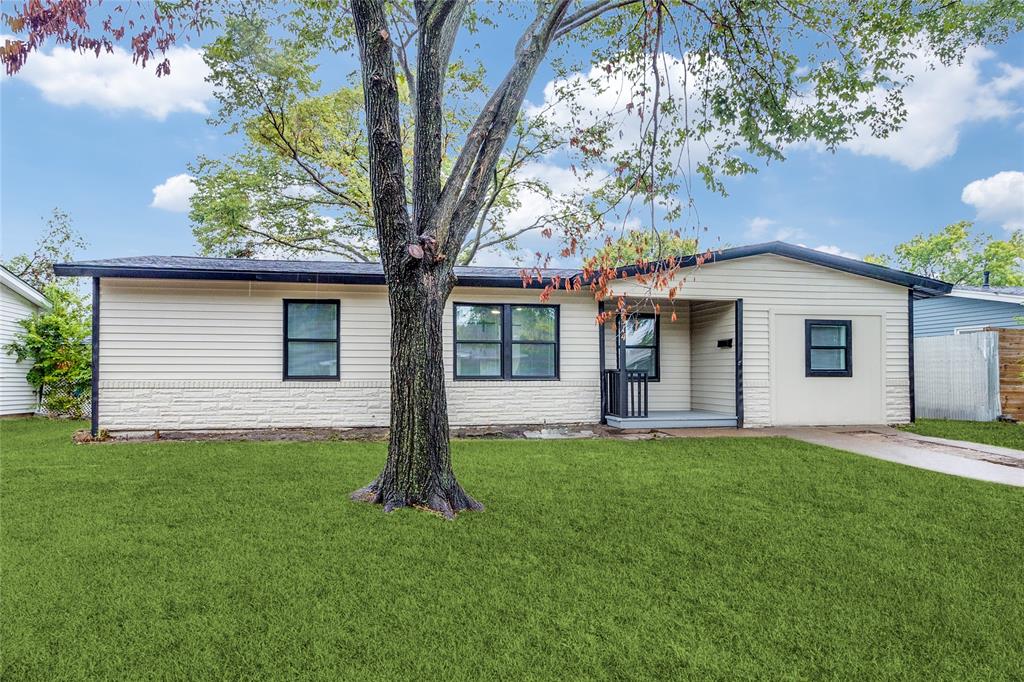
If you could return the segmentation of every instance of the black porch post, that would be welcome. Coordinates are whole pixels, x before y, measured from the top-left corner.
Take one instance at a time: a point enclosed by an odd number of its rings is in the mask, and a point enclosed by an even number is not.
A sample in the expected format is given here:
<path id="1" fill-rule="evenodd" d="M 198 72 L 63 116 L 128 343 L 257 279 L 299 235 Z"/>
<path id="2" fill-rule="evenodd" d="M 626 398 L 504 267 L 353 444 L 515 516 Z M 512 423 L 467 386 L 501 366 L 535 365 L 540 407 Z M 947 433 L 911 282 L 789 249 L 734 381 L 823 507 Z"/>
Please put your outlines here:
<path id="1" fill-rule="evenodd" d="M 737 422 L 737 428 L 743 428 L 744 424 L 743 366 L 743 298 L 735 300 L 735 336 L 736 340 L 734 344 L 735 364 L 735 406 Z"/>
<path id="2" fill-rule="evenodd" d="M 626 368 L 626 345 L 623 335 L 625 331 L 625 320 L 622 319 L 621 315 L 617 314 L 616 319 L 616 339 L 617 357 L 619 378 L 618 387 L 618 394 L 619 416 L 624 417 L 629 417 L 629 390 L 627 373 Z"/>
<path id="3" fill-rule="evenodd" d="M 600 424 L 606 424 L 606 415 L 607 401 L 605 380 L 606 360 L 606 353 L 605 328 L 604 323 L 598 323 L 597 326 L 599 338 L 599 375 L 600 397 Z M 598 312 L 600 320 L 603 316 L 605 306 L 603 300 L 598 302 Z"/>

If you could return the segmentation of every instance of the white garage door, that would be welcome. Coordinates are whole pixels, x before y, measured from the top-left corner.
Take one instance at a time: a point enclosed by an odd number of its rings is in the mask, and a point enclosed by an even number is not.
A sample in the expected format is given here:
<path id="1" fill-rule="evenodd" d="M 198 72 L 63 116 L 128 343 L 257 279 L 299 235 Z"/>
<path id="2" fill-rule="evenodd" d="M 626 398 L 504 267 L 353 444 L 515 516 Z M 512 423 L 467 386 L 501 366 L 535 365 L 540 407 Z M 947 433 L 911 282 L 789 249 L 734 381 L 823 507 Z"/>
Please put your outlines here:
<path id="1" fill-rule="evenodd" d="M 825 312 L 821 314 L 775 314 L 772 344 L 774 423 L 780 425 L 815 425 L 880 424 L 885 423 L 883 369 L 882 316 L 848 316 Z M 806 332 L 805 323 L 807 319 L 849 320 L 852 340 L 852 376 L 806 376 Z"/>

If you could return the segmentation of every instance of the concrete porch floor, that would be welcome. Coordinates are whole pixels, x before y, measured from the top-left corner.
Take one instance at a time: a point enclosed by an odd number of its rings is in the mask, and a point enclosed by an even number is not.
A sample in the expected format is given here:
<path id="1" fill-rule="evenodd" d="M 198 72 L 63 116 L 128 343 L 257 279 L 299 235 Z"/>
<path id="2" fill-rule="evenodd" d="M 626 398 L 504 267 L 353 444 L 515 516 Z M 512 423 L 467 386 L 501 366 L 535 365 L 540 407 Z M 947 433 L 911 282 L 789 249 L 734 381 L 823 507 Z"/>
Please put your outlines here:
<path id="1" fill-rule="evenodd" d="M 922 436 L 886 426 L 839 426 L 835 427 L 776 427 L 760 429 L 736 429 L 704 428 L 661 429 L 661 433 L 675 437 L 761 437 L 780 436 L 933 471 L 973 479 L 1024 487 L 1024 451 L 983 444 Z"/>
<path id="2" fill-rule="evenodd" d="M 686 429 L 716 427 L 736 427 L 736 416 L 732 414 L 702 410 L 650 410 L 647 417 L 629 417 L 625 418 L 607 414 L 606 419 L 608 426 L 621 429 L 657 429 L 661 430 L 670 429 Z"/>

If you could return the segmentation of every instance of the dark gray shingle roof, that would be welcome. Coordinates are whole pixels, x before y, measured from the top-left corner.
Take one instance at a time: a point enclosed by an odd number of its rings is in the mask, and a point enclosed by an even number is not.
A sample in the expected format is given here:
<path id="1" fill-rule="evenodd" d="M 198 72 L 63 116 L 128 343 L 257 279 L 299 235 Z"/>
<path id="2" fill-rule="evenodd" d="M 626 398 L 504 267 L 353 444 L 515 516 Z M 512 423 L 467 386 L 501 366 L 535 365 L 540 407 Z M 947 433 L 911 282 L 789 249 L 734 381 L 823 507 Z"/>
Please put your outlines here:
<path id="1" fill-rule="evenodd" d="M 244 279 L 276 281 L 381 284 L 385 282 L 381 263 L 335 261 L 273 260 L 154 255 L 80 261 L 54 266 L 58 275 L 79 276 L 150 277 L 184 279 Z M 523 267 L 497 267 L 457 266 L 454 272 L 463 285 L 521 287 Z M 553 276 L 574 276 L 581 273 L 576 269 L 542 269 L 545 280 Z"/>
<path id="2" fill-rule="evenodd" d="M 370 284 L 385 284 L 381 264 L 332 261 L 267 260 L 171 256 L 139 256 L 60 264 L 53 267 L 57 275 L 68 276 L 162 278 Z M 768 254 L 786 257 L 906 287 L 913 290 L 916 297 L 948 294 L 953 287 L 945 282 L 853 259 L 838 256 L 803 247 L 776 241 L 767 243 L 729 248 L 713 252 L 707 263 Z M 521 267 L 455 267 L 459 284 L 466 286 L 522 288 Z M 583 274 L 579 269 L 543 269 L 544 284 L 533 280 L 529 287 L 544 287 L 552 276 L 571 277 Z M 618 268 L 620 278 L 637 274 L 636 266 Z M 697 263 L 696 255 L 678 260 L 681 267 Z"/>

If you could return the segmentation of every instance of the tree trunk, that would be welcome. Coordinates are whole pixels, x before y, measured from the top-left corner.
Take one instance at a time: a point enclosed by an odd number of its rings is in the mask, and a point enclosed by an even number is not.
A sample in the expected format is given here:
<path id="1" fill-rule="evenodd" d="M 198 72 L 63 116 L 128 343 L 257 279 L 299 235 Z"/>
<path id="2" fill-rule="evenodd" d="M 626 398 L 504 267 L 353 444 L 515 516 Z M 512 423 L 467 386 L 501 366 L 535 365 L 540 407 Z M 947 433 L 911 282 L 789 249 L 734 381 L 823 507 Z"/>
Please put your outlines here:
<path id="1" fill-rule="evenodd" d="M 451 286 L 437 281 L 439 273 L 426 273 L 418 269 L 410 282 L 400 282 L 389 285 L 389 301 L 391 312 L 391 413 L 388 458 L 384 469 L 375 481 L 351 495 L 354 500 L 383 504 L 385 513 L 404 506 L 412 506 L 436 512 L 449 519 L 464 510 L 483 510 L 482 506 L 467 494 L 457 481 L 451 465 L 443 354 L 443 311 Z"/>

